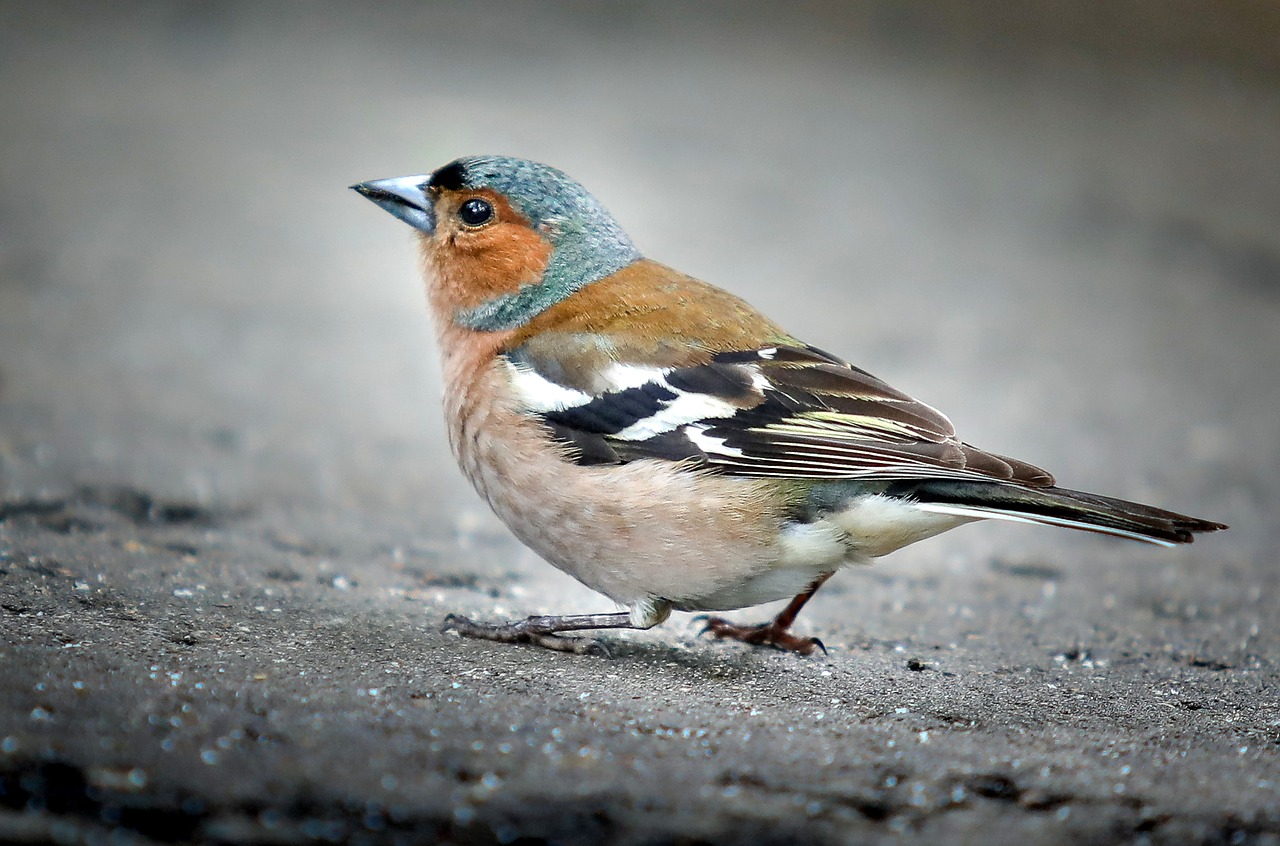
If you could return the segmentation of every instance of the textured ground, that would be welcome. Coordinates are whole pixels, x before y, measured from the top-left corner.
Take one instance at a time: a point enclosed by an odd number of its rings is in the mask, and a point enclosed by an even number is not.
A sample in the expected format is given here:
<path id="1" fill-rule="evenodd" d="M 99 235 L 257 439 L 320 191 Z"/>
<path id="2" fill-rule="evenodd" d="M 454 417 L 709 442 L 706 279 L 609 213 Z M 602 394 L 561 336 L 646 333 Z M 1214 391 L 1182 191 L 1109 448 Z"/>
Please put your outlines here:
<path id="1" fill-rule="evenodd" d="M 1280 115 L 1279 16 L 1266 4 L 932 5 L 885 2 L 785 18 L 769 4 L 679 7 L 662 4 L 291 6 L 278 4 L 2 5 L 0 20 L 0 839 L 56 842 L 446 840 L 463 843 L 1017 841 L 1280 843 L 1280 528 Z M 430 169 L 458 155 L 493 150 L 557 163 L 595 190 L 652 256 L 742 293 L 806 337 L 948 411 L 968 441 L 1050 467 L 1065 484 L 1151 501 L 1233 524 L 1232 530 L 1175 552 L 1017 525 L 968 527 L 832 581 L 800 620 L 831 652 L 809 660 L 700 640 L 688 614 L 650 632 L 615 636 L 610 659 L 462 641 L 436 631 L 449 610 L 488 618 L 612 608 L 520 548 L 465 486 L 446 451 L 438 411 L 439 377 L 407 231 L 344 188 L 353 181 Z"/>

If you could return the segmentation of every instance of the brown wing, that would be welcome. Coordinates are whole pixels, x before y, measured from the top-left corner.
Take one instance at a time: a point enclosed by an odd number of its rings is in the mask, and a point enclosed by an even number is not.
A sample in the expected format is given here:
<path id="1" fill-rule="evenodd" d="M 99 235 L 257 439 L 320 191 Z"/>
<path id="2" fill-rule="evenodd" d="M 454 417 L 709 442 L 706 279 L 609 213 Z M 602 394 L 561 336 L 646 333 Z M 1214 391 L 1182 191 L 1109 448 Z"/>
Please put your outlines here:
<path id="1" fill-rule="evenodd" d="M 539 415 L 581 464 L 619 463 L 646 457 L 673 460 L 730 474 L 756 477 L 887 480 L 940 478 L 1011 481 L 1037 487 L 1052 485 L 1052 475 L 1029 464 L 982 451 L 959 441 L 946 416 L 848 363 L 810 346 L 786 345 L 691 356 L 702 363 L 662 366 L 649 349 L 632 357 L 613 340 L 606 347 L 585 336 L 526 345 L 506 355 L 529 412 Z M 576 373 L 590 371 L 590 380 Z M 592 366 L 583 369 L 584 355 Z"/>

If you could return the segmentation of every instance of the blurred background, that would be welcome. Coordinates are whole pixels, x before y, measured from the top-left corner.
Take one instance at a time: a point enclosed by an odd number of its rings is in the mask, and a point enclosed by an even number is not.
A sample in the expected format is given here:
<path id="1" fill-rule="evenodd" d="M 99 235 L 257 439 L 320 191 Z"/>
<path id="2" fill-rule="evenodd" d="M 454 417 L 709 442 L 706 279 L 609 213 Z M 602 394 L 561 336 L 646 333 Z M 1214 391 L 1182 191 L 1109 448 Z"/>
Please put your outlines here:
<path id="1" fill-rule="evenodd" d="M 430 170 L 459 155 L 498 151 L 556 164 L 599 195 L 650 256 L 742 294 L 798 333 L 949 412 L 968 441 L 1050 466 L 1066 484 L 1159 501 L 1275 537 L 1280 317 L 1280 7 L 1260 2 L 718 4 L 290 3 L 4 4 L 0 9 L 0 481 L 9 497 L 108 480 L 201 500 L 413 513 L 426 522 L 477 506 L 447 454 L 438 412 L 439 375 L 409 231 L 345 189 L 358 180 Z"/>
<path id="2" fill-rule="evenodd" d="M 593 841 L 644 842 L 650 827 L 712 842 L 799 842 L 789 825 L 829 825 L 833 842 L 872 842 L 870 835 L 988 843 L 996 830 L 1022 842 L 1276 842 L 1280 758 L 1276 739 L 1280 500 L 1280 5 L 1268 1 L 744 3 L 0 2 L 0 667 L 0 839 L 75 841 L 68 817 L 93 833 L 117 824 L 155 839 L 284 842 L 280 821 L 293 818 L 297 841 L 386 825 L 484 844 L 536 832 L 611 832 Z M 831 581 L 799 621 L 833 650 L 815 661 L 703 640 L 686 614 L 653 631 L 616 637 L 611 662 L 460 640 L 437 632 L 447 611 L 488 618 L 609 610 L 609 604 L 521 549 L 468 487 L 450 457 L 441 421 L 439 369 L 410 230 L 347 189 L 360 180 L 423 172 L 473 153 L 504 153 L 553 163 L 593 190 L 649 256 L 741 294 L 795 332 L 947 412 L 970 443 L 1049 467 L 1062 484 L 1150 502 L 1232 524 L 1232 530 L 1176 552 L 1012 524 L 967 527 Z"/>

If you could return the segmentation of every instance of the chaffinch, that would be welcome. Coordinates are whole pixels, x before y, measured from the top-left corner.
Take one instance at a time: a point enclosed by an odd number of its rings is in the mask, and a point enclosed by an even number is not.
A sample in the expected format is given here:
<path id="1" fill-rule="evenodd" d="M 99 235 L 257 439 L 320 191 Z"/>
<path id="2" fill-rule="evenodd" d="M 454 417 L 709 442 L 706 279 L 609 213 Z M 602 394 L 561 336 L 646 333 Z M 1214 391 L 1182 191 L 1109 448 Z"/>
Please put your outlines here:
<path id="1" fill-rule="evenodd" d="M 801 607 L 832 574 L 971 521 L 989 518 L 1062 526 L 1168 546 L 1192 542 L 1194 533 L 1224 529 L 1220 524 L 1131 502 L 1056 487 L 1050 473 L 1024 462 L 974 448 L 958 439 L 948 417 L 835 356 L 804 343 L 736 296 L 644 257 L 614 218 L 581 185 L 553 167 L 515 158 L 486 156 L 459 159 L 429 174 L 371 181 L 352 188 L 419 231 L 428 295 L 443 356 L 446 416 L 451 447 L 466 477 L 519 539 L 552 564 L 628 609 L 618 613 L 535 617 L 493 626 L 450 615 L 445 626 L 465 636 L 579 652 L 599 650 L 599 644 L 563 632 L 611 628 L 651 628 L 673 611 L 725 611 L 794 596 L 782 614 L 761 626 L 743 626 L 712 616 L 706 628 L 716 636 L 808 654 L 822 644 L 788 631 Z"/>

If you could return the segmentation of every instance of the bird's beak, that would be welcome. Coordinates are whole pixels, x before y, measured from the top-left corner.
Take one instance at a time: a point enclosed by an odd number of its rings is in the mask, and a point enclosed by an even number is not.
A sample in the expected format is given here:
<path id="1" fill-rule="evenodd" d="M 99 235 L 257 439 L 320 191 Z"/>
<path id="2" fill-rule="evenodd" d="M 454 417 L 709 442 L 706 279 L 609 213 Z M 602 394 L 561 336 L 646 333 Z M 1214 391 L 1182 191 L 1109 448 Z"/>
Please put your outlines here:
<path id="1" fill-rule="evenodd" d="M 391 214 L 428 235 L 433 235 L 436 223 L 432 200 L 426 189 L 430 175 L 415 175 L 362 182 L 350 187 Z"/>

